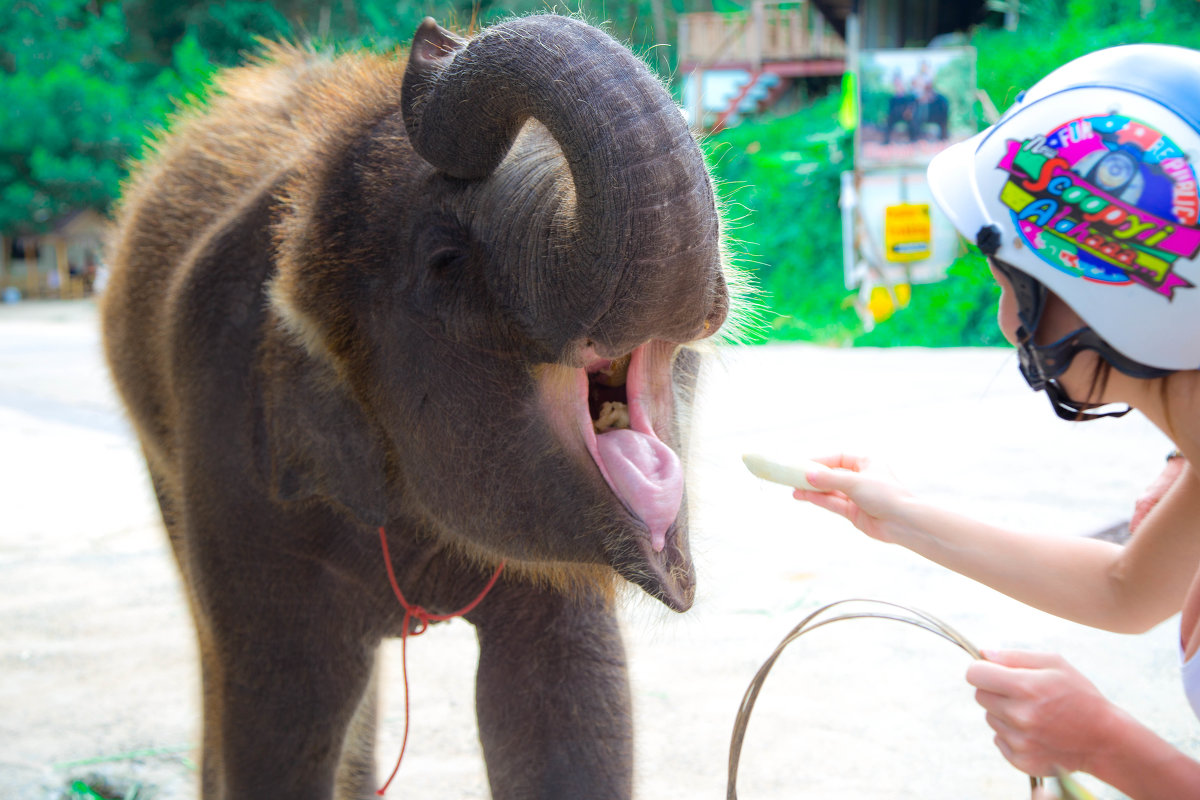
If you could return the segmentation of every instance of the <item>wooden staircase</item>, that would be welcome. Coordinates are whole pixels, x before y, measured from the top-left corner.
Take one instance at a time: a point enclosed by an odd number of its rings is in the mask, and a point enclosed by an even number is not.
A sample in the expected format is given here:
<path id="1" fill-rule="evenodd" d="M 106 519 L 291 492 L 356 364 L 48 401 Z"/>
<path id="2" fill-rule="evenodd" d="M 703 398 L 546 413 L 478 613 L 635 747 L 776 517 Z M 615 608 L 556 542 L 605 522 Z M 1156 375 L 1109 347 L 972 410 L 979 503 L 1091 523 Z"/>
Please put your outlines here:
<path id="1" fill-rule="evenodd" d="M 845 70 L 845 43 L 811 0 L 753 0 L 750 11 L 730 14 L 704 13 L 681 15 L 679 26 L 679 70 L 690 87 L 686 93 L 692 98 L 686 111 L 694 126 L 718 131 L 732 124 L 741 113 L 769 107 L 786 89 L 792 79 L 804 76 L 838 76 Z M 722 73 L 727 84 L 730 73 L 745 73 L 745 79 L 728 101 L 703 89 L 707 73 Z"/>

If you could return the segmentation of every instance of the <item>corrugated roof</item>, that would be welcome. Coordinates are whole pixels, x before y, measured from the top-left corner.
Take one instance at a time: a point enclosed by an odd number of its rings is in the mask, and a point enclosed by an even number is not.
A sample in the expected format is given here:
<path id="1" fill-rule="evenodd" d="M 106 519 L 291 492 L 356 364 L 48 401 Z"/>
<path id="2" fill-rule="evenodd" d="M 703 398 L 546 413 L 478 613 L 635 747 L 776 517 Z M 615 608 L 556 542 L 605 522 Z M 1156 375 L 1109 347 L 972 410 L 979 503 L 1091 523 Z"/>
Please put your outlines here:
<path id="1" fill-rule="evenodd" d="M 935 35 L 965 30 L 980 20 L 985 12 L 985 0 L 857 0 L 859 16 L 870 14 L 892 17 L 898 14 L 902 17 L 916 12 L 918 7 L 924 5 L 922 17 L 935 19 Z M 813 0 L 814 4 L 842 36 L 845 37 L 845 22 L 855 4 L 855 0 Z M 890 46 L 906 46 L 909 42 L 896 42 Z"/>

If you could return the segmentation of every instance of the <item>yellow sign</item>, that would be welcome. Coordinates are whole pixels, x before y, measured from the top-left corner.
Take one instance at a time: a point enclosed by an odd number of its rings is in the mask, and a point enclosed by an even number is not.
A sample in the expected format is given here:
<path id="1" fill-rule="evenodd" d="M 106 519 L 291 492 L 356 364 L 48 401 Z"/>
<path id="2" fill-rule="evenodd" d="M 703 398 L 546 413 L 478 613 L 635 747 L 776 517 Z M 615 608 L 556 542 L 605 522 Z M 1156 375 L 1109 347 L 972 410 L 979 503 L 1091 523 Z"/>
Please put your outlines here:
<path id="1" fill-rule="evenodd" d="M 931 240 L 932 232 L 930 214 L 930 206 L 926 204 L 901 204 L 886 206 L 884 226 L 885 259 L 890 262 L 913 262 L 928 258 L 931 253 Z"/>

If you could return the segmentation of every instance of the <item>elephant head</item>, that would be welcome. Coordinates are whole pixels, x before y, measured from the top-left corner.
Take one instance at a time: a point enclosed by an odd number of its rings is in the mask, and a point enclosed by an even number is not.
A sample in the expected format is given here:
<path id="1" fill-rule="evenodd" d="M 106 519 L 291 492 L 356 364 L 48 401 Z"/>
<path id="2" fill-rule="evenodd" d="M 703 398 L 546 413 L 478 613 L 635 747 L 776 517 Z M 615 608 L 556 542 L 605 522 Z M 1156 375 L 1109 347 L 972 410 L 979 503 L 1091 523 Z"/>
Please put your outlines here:
<path id="1" fill-rule="evenodd" d="M 355 120 L 353 129 L 324 132 L 323 149 L 291 178 L 276 233 L 278 271 L 271 286 L 272 308 L 325 375 L 310 382 L 328 397 L 326 418 L 280 418 L 274 442 L 291 499 L 319 497 L 341 504 L 366 524 L 411 525 L 486 563 L 504 559 L 531 574 L 567 581 L 617 573 L 679 611 L 691 605 L 694 589 L 684 486 L 685 417 L 699 360 L 692 343 L 713 335 L 725 321 L 731 304 L 723 266 L 719 215 L 702 154 L 670 96 L 644 65 L 607 35 L 568 17 L 542 16 L 511 20 L 464 42 L 427 19 L 416 34 L 397 104 L 393 89 L 380 89 L 379 113 Z M 596 423 L 605 402 L 615 422 Z"/>

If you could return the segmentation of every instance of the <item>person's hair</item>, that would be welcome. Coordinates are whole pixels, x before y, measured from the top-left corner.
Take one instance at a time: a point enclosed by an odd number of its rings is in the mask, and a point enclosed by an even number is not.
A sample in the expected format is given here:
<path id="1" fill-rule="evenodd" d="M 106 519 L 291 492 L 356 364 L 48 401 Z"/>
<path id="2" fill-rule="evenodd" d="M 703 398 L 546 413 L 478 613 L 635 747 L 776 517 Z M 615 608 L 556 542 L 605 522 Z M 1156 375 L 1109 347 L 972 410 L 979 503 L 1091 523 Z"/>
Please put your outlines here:
<path id="1" fill-rule="evenodd" d="M 1163 407 L 1165 425 L 1169 436 L 1174 441 L 1178 441 L 1178 437 L 1174 429 L 1171 406 L 1168 401 L 1169 391 L 1169 382 L 1174 373 L 1165 376 L 1160 379 L 1160 397 Z"/>
<path id="2" fill-rule="evenodd" d="M 1098 353 L 1096 353 L 1097 357 L 1096 362 L 1088 389 L 1083 397 L 1076 400 L 1080 406 L 1075 419 L 1082 420 L 1085 416 L 1090 404 L 1099 404 L 1106 389 L 1113 368 L 1111 364 Z"/>
<path id="3" fill-rule="evenodd" d="M 1099 402 L 1106 389 L 1113 367 L 1104 357 L 1097 353 L 1097 360 L 1088 391 L 1083 402 Z"/>

